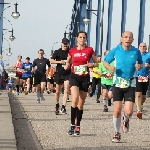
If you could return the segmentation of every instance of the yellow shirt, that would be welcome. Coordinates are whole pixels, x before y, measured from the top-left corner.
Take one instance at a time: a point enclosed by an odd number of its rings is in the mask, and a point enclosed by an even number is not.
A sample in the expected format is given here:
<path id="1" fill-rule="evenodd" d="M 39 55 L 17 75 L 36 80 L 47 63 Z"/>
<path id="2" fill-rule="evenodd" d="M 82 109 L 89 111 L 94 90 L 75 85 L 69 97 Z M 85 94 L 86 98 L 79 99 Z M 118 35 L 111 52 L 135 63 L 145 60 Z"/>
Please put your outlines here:
<path id="1" fill-rule="evenodd" d="M 93 67 L 93 77 L 97 78 L 101 78 L 102 77 L 98 74 L 98 67 L 97 67 Z M 99 66 L 100 63 L 98 63 L 98 66 Z M 95 73 L 96 71 L 97 73 Z"/>

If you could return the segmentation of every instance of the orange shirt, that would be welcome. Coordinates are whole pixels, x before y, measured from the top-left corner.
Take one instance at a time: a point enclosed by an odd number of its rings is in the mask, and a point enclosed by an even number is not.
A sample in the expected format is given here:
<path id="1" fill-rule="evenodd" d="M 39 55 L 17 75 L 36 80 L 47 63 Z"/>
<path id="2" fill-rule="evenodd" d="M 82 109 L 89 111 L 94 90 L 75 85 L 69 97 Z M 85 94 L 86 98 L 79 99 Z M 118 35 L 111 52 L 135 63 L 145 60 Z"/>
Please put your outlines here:
<path id="1" fill-rule="evenodd" d="M 51 67 L 49 73 L 48 72 L 48 77 L 53 77 L 54 75 L 54 69 L 55 68 Z"/>

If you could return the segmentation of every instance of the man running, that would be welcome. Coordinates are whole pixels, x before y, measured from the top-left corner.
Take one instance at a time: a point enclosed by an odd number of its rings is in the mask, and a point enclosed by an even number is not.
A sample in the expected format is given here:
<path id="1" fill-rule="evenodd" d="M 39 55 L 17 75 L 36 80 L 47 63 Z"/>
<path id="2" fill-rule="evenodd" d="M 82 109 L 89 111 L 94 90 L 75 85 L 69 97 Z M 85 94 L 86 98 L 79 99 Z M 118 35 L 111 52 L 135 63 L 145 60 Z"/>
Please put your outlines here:
<path id="1" fill-rule="evenodd" d="M 136 101 L 137 111 L 137 117 L 140 119 L 142 119 L 142 115 L 143 103 L 145 102 L 146 98 L 146 93 L 148 89 L 149 84 L 148 79 L 149 74 L 150 62 L 150 53 L 145 51 L 147 50 L 147 46 L 146 43 L 140 43 L 139 48 L 142 58 L 143 62 L 143 68 L 137 71 L 136 74 L 136 99 L 135 103 Z"/>
<path id="2" fill-rule="evenodd" d="M 22 77 L 24 85 L 25 86 L 27 82 L 27 89 L 23 89 L 25 90 L 25 95 L 27 95 L 29 93 L 30 89 L 30 83 L 31 75 L 32 67 L 32 63 L 30 63 L 30 59 L 28 56 L 25 61 L 26 62 L 22 64 L 21 68 L 23 72 Z"/>
<path id="3" fill-rule="evenodd" d="M 92 87 L 92 92 L 90 93 L 90 97 L 92 97 L 96 89 L 96 86 L 98 86 L 98 89 L 96 101 L 98 103 L 100 103 L 100 100 L 99 100 L 101 93 L 101 77 L 98 72 L 98 66 L 97 67 L 93 67 L 93 72 Z M 99 66 L 101 62 L 101 55 L 99 55 L 98 54 L 97 59 L 98 64 Z"/>
<path id="4" fill-rule="evenodd" d="M 38 54 L 39 58 L 38 58 L 33 61 L 32 70 L 32 71 L 35 75 L 34 74 L 35 78 L 35 84 L 37 87 L 37 103 L 40 103 L 40 97 L 42 102 L 43 101 L 46 99 L 43 97 L 43 93 L 46 85 L 46 64 L 48 67 L 48 72 L 50 68 L 50 63 L 48 59 L 43 57 L 44 53 L 44 50 L 42 49 L 41 48 L 38 52 Z M 36 72 L 35 70 L 35 66 L 37 66 Z"/>
<path id="5" fill-rule="evenodd" d="M 129 131 L 129 118 L 132 116 L 134 103 L 135 101 L 135 90 L 136 82 L 134 76 L 136 69 L 141 69 L 142 65 L 142 58 L 139 50 L 133 46 L 131 45 L 134 39 L 133 38 L 133 33 L 128 31 L 127 31 L 122 34 L 121 40 L 122 44 L 123 45 L 120 45 L 111 50 L 105 58 L 104 67 L 105 67 L 112 72 L 116 71 L 115 72 L 113 86 L 113 96 L 114 106 L 113 121 L 115 132 L 112 142 L 118 143 L 121 139 L 120 129 L 121 125 L 121 119 L 122 103 L 123 97 L 125 102 L 124 105 L 124 111 L 122 129 L 125 133 Z M 110 66 L 110 64 L 115 58 L 115 63 L 114 61 L 115 66 Z"/>
<path id="6" fill-rule="evenodd" d="M 53 93 L 54 87 L 53 89 L 54 79 L 54 75 L 55 69 L 52 65 L 50 68 L 50 70 L 48 73 L 48 67 L 47 70 L 46 74 L 47 76 L 47 92 L 49 95 L 52 91 Z"/>
<path id="7" fill-rule="evenodd" d="M 16 70 L 16 91 L 17 89 L 16 94 L 19 95 L 19 91 L 20 93 L 19 88 L 20 86 L 22 89 L 22 82 L 23 84 L 22 75 L 22 70 L 20 69 L 23 63 L 22 60 L 22 56 L 19 55 L 17 58 L 18 60 L 17 61 L 13 66 L 13 70 Z"/>
<path id="8" fill-rule="evenodd" d="M 50 60 L 51 64 L 57 64 L 56 69 L 55 82 L 56 80 L 56 90 L 55 97 L 56 105 L 55 109 L 56 107 L 55 114 L 58 115 L 59 113 L 59 97 L 63 83 L 64 85 L 64 91 L 63 102 L 62 106 L 61 111 L 62 114 L 66 114 L 66 104 L 69 94 L 69 78 L 71 71 L 71 69 L 67 70 L 64 69 L 68 55 L 69 50 L 68 45 L 69 42 L 67 38 L 63 38 L 62 41 L 61 48 L 59 49 L 54 51 L 53 55 Z"/>

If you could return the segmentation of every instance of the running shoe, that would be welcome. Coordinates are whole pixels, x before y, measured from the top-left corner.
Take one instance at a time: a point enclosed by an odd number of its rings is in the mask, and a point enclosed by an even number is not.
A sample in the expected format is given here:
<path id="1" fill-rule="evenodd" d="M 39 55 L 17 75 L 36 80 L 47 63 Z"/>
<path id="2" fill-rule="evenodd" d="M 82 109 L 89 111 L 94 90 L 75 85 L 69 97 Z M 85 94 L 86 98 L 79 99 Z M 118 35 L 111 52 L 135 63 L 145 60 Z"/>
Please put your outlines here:
<path id="1" fill-rule="evenodd" d="M 59 108 L 57 107 L 55 107 L 55 114 L 58 115 L 59 115 Z"/>
<path id="2" fill-rule="evenodd" d="M 108 108 L 105 104 L 104 107 L 103 112 L 108 112 Z"/>
<path id="3" fill-rule="evenodd" d="M 124 121 L 124 119 L 123 119 L 123 123 L 122 123 L 122 130 L 125 133 L 129 132 L 129 119 L 127 121 Z M 123 117 L 124 118 L 124 117 Z"/>
<path id="4" fill-rule="evenodd" d="M 66 111 L 67 110 L 63 108 L 62 107 L 60 111 L 62 115 L 63 114 L 67 114 Z"/>
<path id="5" fill-rule="evenodd" d="M 115 132 L 112 142 L 115 143 L 116 143 L 120 142 L 121 138 L 121 134 L 117 132 Z"/>
<path id="6" fill-rule="evenodd" d="M 75 126 L 76 125 L 71 125 L 69 131 L 68 130 L 68 135 L 73 135 L 74 134 Z"/>
<path id="7" fill-rule="evenodd" d="M 76 126 L 74 131 L 74 135 L 77 136 L 81 135 L 80 134 L 80 126 Z"/>

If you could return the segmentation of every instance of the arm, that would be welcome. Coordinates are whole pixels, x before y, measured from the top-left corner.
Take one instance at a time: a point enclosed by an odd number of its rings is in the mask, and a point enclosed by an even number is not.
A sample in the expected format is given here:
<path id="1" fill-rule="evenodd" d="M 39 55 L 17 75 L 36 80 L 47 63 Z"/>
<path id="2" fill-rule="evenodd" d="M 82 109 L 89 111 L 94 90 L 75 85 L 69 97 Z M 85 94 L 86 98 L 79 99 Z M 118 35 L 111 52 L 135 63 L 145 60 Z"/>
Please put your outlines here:
<path id="1" fill-rule="evenodd" d="M 143 63 L 141 54 L 139 50 L 137 52 L 138 58 L 137 56 L 137 61 L 135 65 L 136 69 L 139 70 L 143 67 Z"/>
<path id="2" fill-rule="evenodd" d="M 98 66 L 97 59 L 95 55 L 95 54 L 92 55 L 93 63 L 94 61 L 93 67 L 97 67 Z"/>
<path id="3" fill-rule="evenodd" d="M 47 59 L 46 63 L 48 67 L 46 74 L 47 72 L 47 75 L 50 71 L 50 68 L 51 64 L 50 66 L 50 61 Z"/>
<path id="4" fill-rule="evenodd" d="M 115 48 L 111 50 L 105 58 L 104 62 L 103 63 L 104 67 L 109 70 L 109 71 L 114 72 L 115 68 L 115 66 L 111 66 L 110 63 L 114 61 L 115 57 L 115 54 L 116 48 Z"/>
<path id="5" fill-rule="evenodd" d="M 35 73 L 36 60 L 34 60 L 32 66 L 32 71 L 30 72 Z"/>
<path id="6" fill-rule="evenodd" d="M 50 60 L 50 63 L 53 64 L 61 64 L 62 63 L 61 59 L 60 61 L 56 60 L 58 57 L 57 51 L 58 50 L 54 51 L 53 55 Z"/>
<path id="7" fill-rule="evenodd" d="M 14 65 L 12 67 L 13 70 L 17 69 L 16 68 L 16 63 L 14 63 Z"/>

